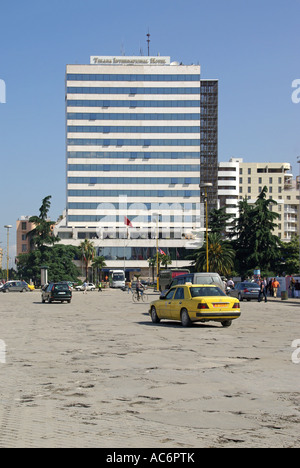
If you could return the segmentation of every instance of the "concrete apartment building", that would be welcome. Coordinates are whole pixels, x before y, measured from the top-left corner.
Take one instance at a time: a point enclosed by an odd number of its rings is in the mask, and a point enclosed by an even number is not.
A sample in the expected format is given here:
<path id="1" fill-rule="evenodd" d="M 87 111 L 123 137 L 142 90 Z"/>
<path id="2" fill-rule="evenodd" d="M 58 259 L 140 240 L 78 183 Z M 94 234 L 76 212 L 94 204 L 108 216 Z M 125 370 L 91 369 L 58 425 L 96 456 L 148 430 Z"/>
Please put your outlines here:
<path id="1" fill-rule="evenodd" d="M 79 245 L 86 238 L 92 240 L 97 250 L 97 254 L 105 257 L 108 268 L 124 269 L 124 258 L 128 272 L 137 269 L 148 270 L 148 259 L 156 255 L 156 238 L 159 237 L 159 247 L 171 256 L 174 266 L 185 266 L 186 245 L 193 231 L 200 230 L 200 184 L 209 182 L 213 185 L 208 190 L 208 204 L 210 209 L 217 206 L 218 140 L 218 80 L 201 80 L 199 65 L 185 65 L 170 61 L 170 57 L 102 57 L 91 57 L 90 64 L 82 65 L 66 65 L 66 123 L 67 131 L 66 178 L 67 194 L 65 219 L 54 229 L 65 244 Z M 124 225 L 125 216 L 132 227 Z"/>
<path id="2" fill-rule="evenodd" d="M 276 201 L 279 204 L 272 209 L 279 214 L 278 227 L 275 232 L 282 240 L 287 242 L 291 240 L 293 236 L 300 233 L 300 189 L 299 178 L 295 179 L 292 173 L 292 169 L 290 163 L 246 163 L 240 158 L 233 158 L 228 162 L 222 162 L 219 164 L 218 183 L 218 195 L 220 207 L 226 206 L 226 212 L 234 217 L 238 215 L 238 202 L 246 197 L 250 203 L 254 203 L 261 192 L 264 186 L 268 186 L 268 196 Z"/>

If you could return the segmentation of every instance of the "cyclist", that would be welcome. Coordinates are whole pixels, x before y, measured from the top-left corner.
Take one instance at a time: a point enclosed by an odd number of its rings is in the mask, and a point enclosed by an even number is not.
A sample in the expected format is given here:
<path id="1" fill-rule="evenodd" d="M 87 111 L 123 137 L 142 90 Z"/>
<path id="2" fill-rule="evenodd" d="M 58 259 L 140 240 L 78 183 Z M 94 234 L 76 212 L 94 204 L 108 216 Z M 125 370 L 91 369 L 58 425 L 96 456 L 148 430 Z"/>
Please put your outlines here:
<path id="1" fill-rule="evenodd" d="M 136 289 L 138 300 L 140 299 L 140 294 L 141 292 L 141 297 L 144 293 L 144 288 L 142 284 L 138 278 L 138 280 L 136 284 Z"/>

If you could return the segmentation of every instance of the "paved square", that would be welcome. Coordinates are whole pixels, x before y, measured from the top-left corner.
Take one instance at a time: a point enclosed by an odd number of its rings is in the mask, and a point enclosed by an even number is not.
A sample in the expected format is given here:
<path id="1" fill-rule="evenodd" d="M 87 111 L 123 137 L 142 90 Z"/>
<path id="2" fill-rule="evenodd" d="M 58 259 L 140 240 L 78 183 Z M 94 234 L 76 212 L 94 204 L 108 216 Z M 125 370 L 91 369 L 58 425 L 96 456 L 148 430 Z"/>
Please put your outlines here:
<path id="1" fill-rule="evenodd" d="M 163 322 L 159 325 L 153 325 L 147 313 L 148 305 L 132 303 L 130 295 L 120 291 L 106 290 L 101 293 L 93 292 L 86 295 L 74 292 L 72 304 L 41 304 L 39 292 L 0 294 L 0 339 L 5 345 L 5 363 L 0 362 L 0 447 L 152 447 L 156 448 L 223 447 L 300 447 L 300 365 L 292 363 L 292 341 L 300 339 L 300 301 L 271 301 L 267 304 L 254 302 L 242 304 L 242 318 L 234 322 L 231 328 L 225 329 L 218 324 L 198 324 L 185 330 L 179 323 Z"/>

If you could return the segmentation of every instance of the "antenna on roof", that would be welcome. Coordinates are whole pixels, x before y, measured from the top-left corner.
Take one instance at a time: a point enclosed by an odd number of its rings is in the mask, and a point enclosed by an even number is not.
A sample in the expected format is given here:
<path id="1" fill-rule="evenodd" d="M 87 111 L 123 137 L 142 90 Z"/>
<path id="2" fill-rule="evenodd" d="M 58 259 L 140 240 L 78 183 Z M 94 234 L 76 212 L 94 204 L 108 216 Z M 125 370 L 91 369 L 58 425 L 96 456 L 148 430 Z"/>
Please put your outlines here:
<path id="1" fill-rule="evenodd" d="M 147 39 L 148 47 L 148 56 L 150 56 L 150 41 L 151 43 L 150 38 L 151 36 L 148 28 L 147 38 L 149 39 Z"/>

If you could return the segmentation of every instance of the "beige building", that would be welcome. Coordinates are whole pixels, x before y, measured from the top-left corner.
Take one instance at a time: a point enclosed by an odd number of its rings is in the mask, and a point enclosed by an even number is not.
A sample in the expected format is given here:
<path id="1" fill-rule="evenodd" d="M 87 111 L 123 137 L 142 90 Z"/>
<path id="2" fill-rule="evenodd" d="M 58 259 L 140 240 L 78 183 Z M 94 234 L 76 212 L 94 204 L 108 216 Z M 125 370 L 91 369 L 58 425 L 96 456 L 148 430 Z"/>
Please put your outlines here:
<path id="1" fill-rule="evenodd" d="M 17 245 L 16 256 L 21 255 L 19 254 L 29 253 L 31 249 L 30 246 L 30 238 L 28 235 L 29 232 L 33 230 L 35 226 L 34 224 L 29 222 L 29 216 L 21 216 L 19 220 L 17 220 L 16 229 Z"/>
<path id="2" fill-rule="evenodd" d="M 249 203 L 254 203 L 264 187 L 268 186 L 268 196 L 276 201 L 278 205 L 273 207 L 274 212 L 279 213 L 278 228 L 275 232 L 283 241 L 290 241 L 295 234 L 300 234 L 300 189 L 299 178 L 295 180 L 292 173 L 292 169 L 290 163 L 245 163 L 241 158 L 232 158 L 229 163 L 223 162 L 219 164 L 219 174 L 218 178 L 219 194 L 219 201 L 220 207 L 225 206 L 226 212 L 232 214 L 233 218 L 238 215 L 238 202 L 244 198 L 248 198 Z"/>

